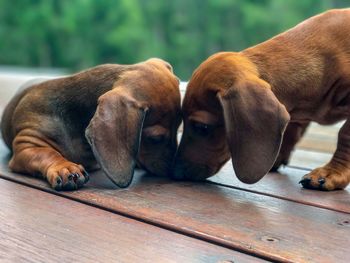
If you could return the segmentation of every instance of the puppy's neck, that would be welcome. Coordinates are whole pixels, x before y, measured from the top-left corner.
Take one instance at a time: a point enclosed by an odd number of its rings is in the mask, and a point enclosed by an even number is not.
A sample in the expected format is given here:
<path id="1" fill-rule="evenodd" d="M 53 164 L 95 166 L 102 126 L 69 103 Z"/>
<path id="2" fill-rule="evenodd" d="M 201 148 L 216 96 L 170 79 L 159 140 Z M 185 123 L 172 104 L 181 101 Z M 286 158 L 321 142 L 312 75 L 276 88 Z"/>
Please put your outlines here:
<path id="1" fill-rule="evenodd" d="M 280 102 L 285 106 L 288 112 L 292 110 L 293 106 L 293 103 L 287 93 L 288 90 L 293 90 L 289 87 L 290 83 L 285 81 L 283 77 L 287 73 L 280 67 L 280 71 L 276 70 L 278 67 L 275 60 L 274 62 L 270 57 L 263 53 L 256 52 L 255 48 L 251 48 L 243 51 L 240 54 L 246 58 L 253 66 L 254 64 L 256 74 L 255 77 L 261 79 L 269 84 L 272 91 Z"/>

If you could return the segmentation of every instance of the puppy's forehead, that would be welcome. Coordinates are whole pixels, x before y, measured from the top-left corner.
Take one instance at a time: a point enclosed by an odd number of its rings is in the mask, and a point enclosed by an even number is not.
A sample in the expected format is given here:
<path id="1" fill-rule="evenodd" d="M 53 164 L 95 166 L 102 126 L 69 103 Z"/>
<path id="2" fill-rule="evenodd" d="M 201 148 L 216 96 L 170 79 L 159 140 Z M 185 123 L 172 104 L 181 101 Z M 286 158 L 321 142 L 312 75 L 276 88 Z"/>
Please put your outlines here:
<path id="1" fill-rule="evenodd" d="M 159 63 L 147 63 L 143 63 L 137 64 L 129 69 L 129 70 L 123 73 L 118 81 L 117 85 L 120 85 L 128 89 L 133 91 L 134 95 L 140 99 L 144 98 L 142 99 L 149 101 L 160 102 L 165 99 L 170 100 L 180 101 L 179 83 L 177 78 L 166 66 Z"/>
<path id="2" fill-rule="evenodd" d="M 201 89 L 195 90 L 194 88 L 194 92 L 190 92 L 192 91 L 187 89 L 185 97 L 183 102 L 182 109 L 184 116 L 188 116 L 198 111 L 206 111 L 210 112 L 219 113 L 220 111 L 220 104 L 218 99 L 216 96 L 216 92 L 211 91 L 208 89 Z"/>
<path id="3" fill-rule="evenodd" d="M 180 106 L 180 96 L 179 83 L 177 78 L 167 67 L 162 65 L 160 66 L 156 65 L 156 66 L 150 65 L 152 66 L 145 65 L 145 67 L 139 72 L 140 76 L 140 83 L 142 83 L 139 88 L 144 95 L 145 99 L 149 102 L 152 108 L 159 111 L 176 111 Z"/>
<path id="4" fill-rule="evenodd" d="M 193 114 L 198 111 L 204 111 L 213 112 L 213 114 L 219 114 L 221 107 L 219 101 L 217 97 L 217 93 L 222 89 L 222 84 L 211 77 L 214 74 L 207 75 L 209 74 L 199 72 L 199 74 L 194 74 L 189 83 L 187 87 L 185 96 L 183 102 L 182 108 L 184 116 L 189 116 Z M 227 86 L 232 85 L 231 81 Z"/>
<path id="5" fill-rule="evenodd" d="M 235 83 L 240 80 L 246 78 L 250 75 L 258 75 L 257 69 L 255 65 L 246 58 L 239 53 L 231 52 L 221 52 L 214 55 L 210 57 L 199 66 L 195 71 L 190 80 L 189 85 L 189 89 L 200 89 L 211 90 L 215 92 L 230 88 Z"/>
<path id="6" fill-rule="evenodd" d="M 241 54 L 232 52 L 221 52 L 210 57 L 197 68 L 193 74 L 189 82 L 183 104 L 183 111 L 185 116 L 199 110 L 210 111 L 216 114 L 220 114 L 222 110 L 219 100 L 217 96 L 218 92 L 226 90 L 233 86 L 241 79 L 247 78 L 245 74 L 255 73 L 256 68 L 245 58 Z"/>
<path id="7" fill-rule="evenodd" d="M 145 126 L 156 125 L 154 124 L 162 123 L 162 125 L 170 127 L 175 118 L 179 117 L 181 112 L 179 84 L 177 77 L 167 68 L 166 64 L 163 64 L 158 61 L 150 63 L 146 62 L 138 64 L 131 70 L 124 73 L 119 83 L 127 88 L 132 90 L 133 96 L 138 100 L 145 102 L 149 109 L 145 119 Z"/>

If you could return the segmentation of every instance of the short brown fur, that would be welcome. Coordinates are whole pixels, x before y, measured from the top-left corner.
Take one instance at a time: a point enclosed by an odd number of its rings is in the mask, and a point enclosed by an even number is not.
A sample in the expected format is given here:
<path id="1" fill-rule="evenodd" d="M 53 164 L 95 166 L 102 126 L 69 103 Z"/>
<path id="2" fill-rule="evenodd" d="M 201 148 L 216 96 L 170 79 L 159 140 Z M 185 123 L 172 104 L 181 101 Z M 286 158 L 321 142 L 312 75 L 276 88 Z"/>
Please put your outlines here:
<path id="1" fill-rule="evenodd" d="M 341 10 L 331 10 L 311 18 L 291 29 L 267 41 L 238 53 L 224 52 L 215 54 L 202 63 L 194 73 L 188 85 L 183 105 L 184 125 L 184 132 L 176 159 L 175 178 L 204 179 L 216 173 L 231 156 L 236 174 L 243 182 L 254 183 L 266 174 L 270 169 L 275 170 L 282 164 L 287 164 L 291 152 L 311 121 L 326 125 L 346 120 L 339 133 L 337 150 L 328 164 L 314 170 L 302 178 L 301 182 L 304 187 L 323 190 L 343 189 L 350 183 L 350 122 L 349 118 L 350 94 L 350 8 Z"/>
<path id="2" fill-rule="evenodd" d="M 14 97 L 5 110 L 2 118 L 1 129 L 4 140 L 13 153 L 9 166 L 14 172 L 27 173 L 44 177 L 55 190 L 73 190 L 81 187 L 89 179 L 86 170 L 100 168 L 120 187 L 125 187 L 130 184 L 136 164 L 157 175 L 165 175 L 169 172 L 177 146 L 176 132 L 180 122 L 180 96 L 177 79 L 168 63 L 159 59 L 151 59 L 142 63 L 131 65 L 123 65 L 109 64 L 98 66 L 70 76 L 27 85 Z"/>

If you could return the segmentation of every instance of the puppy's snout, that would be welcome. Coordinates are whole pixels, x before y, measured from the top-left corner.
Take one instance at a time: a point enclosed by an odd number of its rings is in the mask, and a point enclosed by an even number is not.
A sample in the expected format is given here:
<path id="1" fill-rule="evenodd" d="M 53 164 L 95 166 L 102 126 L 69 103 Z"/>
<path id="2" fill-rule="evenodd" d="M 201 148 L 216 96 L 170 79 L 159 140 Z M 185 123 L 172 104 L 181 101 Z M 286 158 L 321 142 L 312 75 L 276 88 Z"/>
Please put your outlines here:
<path id="1" fill-rule="evenodd" d="M 191 163 L 184 161 L 176 161 L 174 171 L 171 175 L 172 179 L 179 180 L 193 180 L 198 181 L 203 180 L 211 176 L 211 169 L 205 165 L 203 165 Z"/>
<path id="2" fill-rule="evenodd" d="M 171 168 L 168 162 L 164 161 L 156 161 L 152 163 L 152 169 L 150 170 L 154 171 L 152 172 L 158 176 L 166 176 L 171 172 Z"/>

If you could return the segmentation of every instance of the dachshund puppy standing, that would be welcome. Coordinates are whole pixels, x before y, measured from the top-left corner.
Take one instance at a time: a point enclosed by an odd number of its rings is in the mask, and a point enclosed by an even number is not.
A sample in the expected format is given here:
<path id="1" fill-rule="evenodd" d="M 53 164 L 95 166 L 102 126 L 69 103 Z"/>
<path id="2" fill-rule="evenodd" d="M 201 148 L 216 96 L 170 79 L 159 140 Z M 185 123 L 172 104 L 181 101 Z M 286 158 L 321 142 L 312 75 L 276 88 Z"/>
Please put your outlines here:
<path id="1" fill-rule="evenodd" d="M 204 179 L 214 174 L 232 157 L 233 167 L 238 178 L 245 183 L 255 183 L 272 169 L 276 169 L 282 164 L 287 164 L 291 152 L 311 120 L 323 124 L 333 124 L 342 120 L 347 120 L 339 132 L 337 149 L 329 163 L 312 171 L 301 179 L 301 184 L 307 188 L 325 190 L 343 189 L 349 184 L 350 178 L 350 9 L 332 10 L 308 19 L 295 27 L 267 41 L 238 53 L 229 52 L 217 53 L 210 57 L 197 68 L 189 82 L 183 104 L 184 131 L 177 155 L 174 176 L 175 178 Z"/>
<path id="2" fill-rule="evenodd" d="M 10 169 L 16 172 L 43 176 L 55 190 L 73 190 L 81 187 L 89 179 L 86 170 L 100 167 L 113 182 L 120 187 L 126 187 L 130 184 L 136 164 L 154 174 L 159 175 L 167 174 L 172 164 L 177 145 L 176 132 L 180 122 L 180 96 L 177 77 L 173 74 L 170 64 L 160 59 L 151 59 L 142 63 L 131 65 L 106 64 L 92 68 L 74 75 L 30 85 L 19 92 L 8 105 L 3 114 L 1 125 L 2 134 L 5 142 L 14 154 L 9 163 Z"/>

